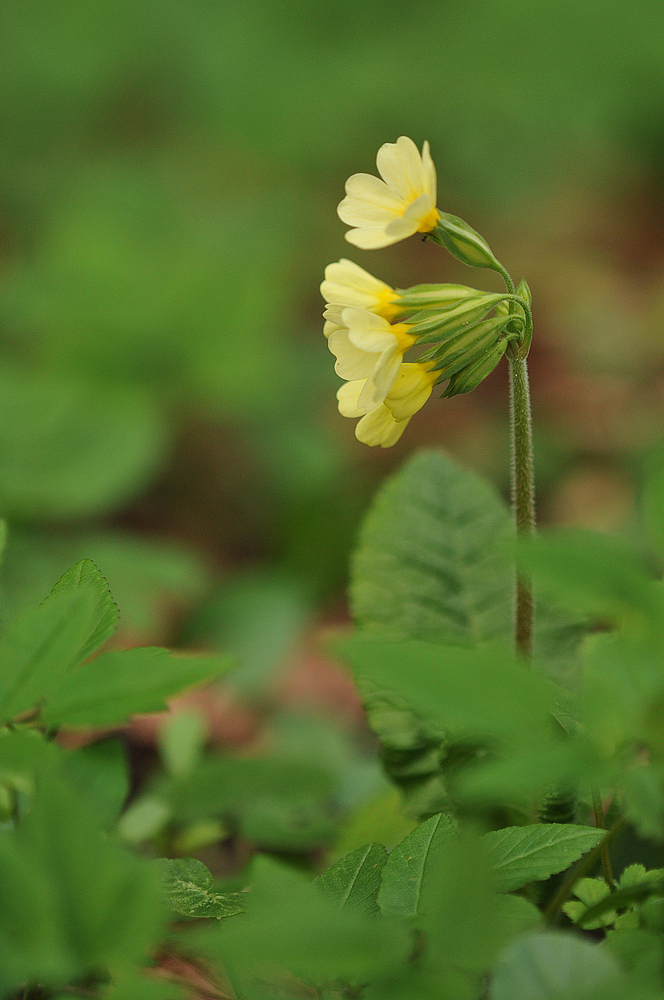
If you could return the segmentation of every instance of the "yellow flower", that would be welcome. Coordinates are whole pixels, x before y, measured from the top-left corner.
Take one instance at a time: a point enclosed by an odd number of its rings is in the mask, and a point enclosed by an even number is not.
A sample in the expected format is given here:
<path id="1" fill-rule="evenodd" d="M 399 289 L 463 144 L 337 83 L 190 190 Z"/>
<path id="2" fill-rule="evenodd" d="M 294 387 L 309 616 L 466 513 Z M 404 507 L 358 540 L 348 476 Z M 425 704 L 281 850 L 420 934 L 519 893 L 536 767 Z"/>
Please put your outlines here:
<path id="1" fill-rule="evenodd" d="M 352 175 L 346 183 L 346 196 L 338 206 L 338 214 L 342 221 L 355 228 L 346 233 L 346 240 L 363 249 L 382 248 L 393 244 L 418 232 L 426 233 L 434 229 L 440 218 L 436 205 L 436 172 L 430 153 L 428 142 L 424 142 L 422 155 L 409 137 L 401 136 L 396 143 L 386 143 L 379 149 L 376 162 L 382 180 L 372 175 L 361 173 Z"/>
<path id="2" fill-rule="evenodd" d="M 326 319 L 334 326 L 328 337 L 329 350 L 336 356 L 335 371 L 346 380 L 363 380 L 363 386 L 359 396 L 359 407 L 368 410 L 381 403 L 392 388 L 402 365 L 403 353 L 416 342 L 416 338 L 409 334 L 410 325 L 401 323 L 391 325 L 382 317 L 363 309 L 333 305 L 325 311 Z"/>
<path id="3" fill-rule="evenodd" d="M 425 365 L 414 363 L 404 363 L 392 388 L 383 401 L 368 412 L 359 404 L 365 385 L 365 380 L 350 381 L 338 390 L 339 411 L 345 417 L 361 417 L 354 432 L 359 441 L 371 446 L 391 447 L 399 440 L 411 418 L 427 402 L 439 373 L 431 370 Z"/>
<path id="4" fill-rule="evenodd" d="M 365 309 L 390 320 L 399 312 L 398 293 L 388 285 L 373 276 L 353 262 L 343 258 L 339 261 L 328 265 L 325 270 L 325 278 L 320 287 L 321 293 L 326 302 Z"/>

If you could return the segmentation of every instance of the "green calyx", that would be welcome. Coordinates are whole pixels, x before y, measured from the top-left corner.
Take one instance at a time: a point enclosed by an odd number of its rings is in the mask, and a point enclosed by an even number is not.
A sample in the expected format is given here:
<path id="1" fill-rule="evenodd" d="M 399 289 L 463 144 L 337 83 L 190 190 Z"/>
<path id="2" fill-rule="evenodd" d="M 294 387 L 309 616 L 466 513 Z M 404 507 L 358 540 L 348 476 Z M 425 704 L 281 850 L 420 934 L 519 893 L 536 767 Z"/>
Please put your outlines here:
<path id="1" fill-rule="evenodd" d="M 506 297 L 504 293 L 480 293 L 475 297 L 466 299 L 452 308 L 447 309 L 433 308 L 422 311 L 418 316 L 417 322 L 412 325 L 409 332 L 418 338 L 418 344 L 434 343 L 439 342 L 444 336 L 479 320 L 483 319 L 485 315 Z"/>
<path id="2" fill-rule="evenodd" d="M 505 353 L 509 342 L 508 338 L 502 336 L 486 351 L 474 361 L 452 374 L 445 391 L 441 394 L 441 398 L 449 397 L 469 392 L 476 388 L 496 367 Z"/>
<path id="3" fill-rule="evenodd" d="M 455 258 L 470 266 L 488 268 L 502 272 L 504 270 L 492 252 L 486 240 L 463 220 L 451 214 L 441 213 L 440 221 L 436 227 L 428 234 L 430 239 L 447 249 Z"/>
<path id="4" fill-rule="evenodd" d="M 459 284 L 420 284 L 404 290 L 398 289 L 398 304 L 402 313 L 406 315 L 411 312 L 436 307 L 441 309 L 450 308 L 464 301 L 481 297 L 484 293 L 474 288 Z"/>
<path id="5" fill-rule="evenodd" d="M 418 358 L 420 362 L 433 362 L 432 369 L 440 372 L 439 382 L 449 378 L 463 369 L 473 365 L 492 352 L 501 337 L 507 343 L 508 339 L 501 336 L 511 322 L 511 318 L 496 316 L 463 330 Z"/>

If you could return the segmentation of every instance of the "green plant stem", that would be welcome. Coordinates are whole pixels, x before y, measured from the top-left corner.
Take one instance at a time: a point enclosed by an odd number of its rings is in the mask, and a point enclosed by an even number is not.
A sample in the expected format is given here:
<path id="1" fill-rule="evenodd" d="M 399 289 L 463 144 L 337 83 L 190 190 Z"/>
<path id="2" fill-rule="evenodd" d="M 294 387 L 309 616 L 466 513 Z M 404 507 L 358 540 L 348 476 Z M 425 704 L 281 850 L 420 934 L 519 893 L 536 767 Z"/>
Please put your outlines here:
<path id="1" fill-rule="evenodd" d="M 602 845 L 601 860 L 603 876 L 606 883 L 610 891 L 613 892 L 615 887 L 608 845 L 605 840 Z M 605 819 L 601 799 L 597 791 L 592 789 L 593 809 L 597 827 L 601 829 L 605 829 Z"/>
<path id="2" fill-rule="evenodd" d="M 561 907 L 571 894 L 575 884 L 584 875 L 591 870 L 601 856 L 603 851 L 607 850 L 610 845 L 615 839 L 626 823 L 624 817 L 619 817 L 607 833 L 605 838 L 583 858 L 563 883 L 558 891 L 548 904 L 543 915 L 546 923 L 553 923 Z"/>
<path id="3" fill-rule="evenodd" d="M 511 472 L 511 489 L 513 513 L 518 537 L 533 535 L 535 528 L 534 499 L 534 469 L 532 439 L 532 424 L 529 388 L 526 361 L 518 357 L 516 344 L 510 344 L 507 353 L 509 366 L 510 394 Z M 516 585 L 515 641 L 517 650 L 527 657 L 531 657 L 533 641 L 533 600 L 530 582 L 525 576 L 517 571 Z"/>

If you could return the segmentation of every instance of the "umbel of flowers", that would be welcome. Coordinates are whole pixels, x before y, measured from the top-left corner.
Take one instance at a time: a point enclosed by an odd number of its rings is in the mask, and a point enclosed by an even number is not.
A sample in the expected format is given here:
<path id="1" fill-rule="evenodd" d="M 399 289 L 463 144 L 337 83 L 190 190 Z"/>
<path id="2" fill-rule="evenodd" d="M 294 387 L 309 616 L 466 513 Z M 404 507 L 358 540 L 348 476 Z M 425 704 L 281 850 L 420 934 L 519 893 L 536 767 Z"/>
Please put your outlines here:
<path id="1" fill-rule="evenodd" d="M 454 257 L 471 266 L 494 269 L 504 277 L 507 291 L 493 294 L 460 284 L 422 284 L 406 289 L 394 289 L 346 258 L 328 266 L 320 289 L 326 302 L 324 333 L 336 360 L 335 371 L 346 382 L 337 393 L 341 415 L 358 419 L 356 438 L 369 445 L 391 446 L 398 441 L 412 416 L 425 404 L 437 384 L 446 382 L 442 397 L 471 391 L 494 369 L 506 351 L 520 360 L 527 356 L 532 332 L 529 290 L 524 280 L 516 287 L 483 238 L 462 220 L 438 210 L 436 172 L 426 141 L 421 154 L 411 139 L 401 136 L 396 143 L 385 143 L 376 154 L 380 178 L 367 174 L 353 174 L 346 183 L 346 196 L 337 208 L 342 221 L 353 227 L 346 234 L 347 241 L 363 249 L 383 248 L 417 233 L 447 249 Z M 406 353 L 418 352 L 406 362 Z"/>

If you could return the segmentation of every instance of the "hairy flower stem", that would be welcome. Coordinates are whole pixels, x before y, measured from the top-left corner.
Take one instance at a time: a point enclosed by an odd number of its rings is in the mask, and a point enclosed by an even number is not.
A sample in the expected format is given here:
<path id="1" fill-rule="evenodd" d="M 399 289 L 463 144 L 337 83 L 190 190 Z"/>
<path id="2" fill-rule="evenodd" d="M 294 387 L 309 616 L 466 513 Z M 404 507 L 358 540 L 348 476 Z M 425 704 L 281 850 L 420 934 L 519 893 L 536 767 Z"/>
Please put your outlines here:
<path id="1" fill-rule="evenodd" d="M 516 344 L 510 344 L 507 353 L 509 365 L 510 393 L 511 473 L 511 489 L 512 505 L 517 533 L 521 537 L 533 534 L 535 529 L 534 498 L 534 469 L 532 439 L 532 424 L 529 388 L 526 361 L 518 357 Z M 515 641 L 517 650 L 527 657 L 532 655 L 534 609 L 530 582 L 523 574 L 516 572 L 516 585 Z"/>

